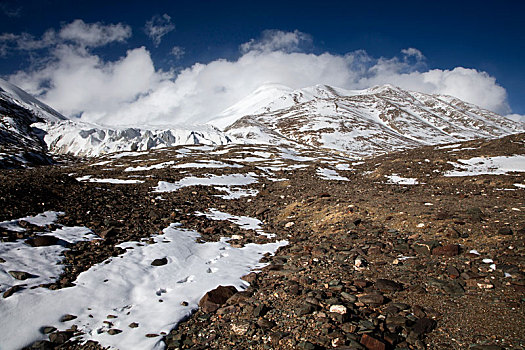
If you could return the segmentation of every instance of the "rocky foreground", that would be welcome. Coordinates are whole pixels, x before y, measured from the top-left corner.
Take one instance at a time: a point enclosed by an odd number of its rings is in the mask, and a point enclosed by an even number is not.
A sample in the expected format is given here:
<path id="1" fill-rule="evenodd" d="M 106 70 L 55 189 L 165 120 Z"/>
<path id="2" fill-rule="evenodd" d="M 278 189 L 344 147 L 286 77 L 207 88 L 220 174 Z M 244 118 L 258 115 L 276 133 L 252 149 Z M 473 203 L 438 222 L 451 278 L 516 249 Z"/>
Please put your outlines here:
<path id="1" fill-rule="evenodd" d="M 466 160 L 478 157 L 488 158 L 525 155 L 525 133 L 496 140 L 478 140 L 454 145 L 425 147 L 358 161 L 312 149 L 287 150 L 272 146 L 178 147 L 67 163 L 63 165 L 0 172 L 0 222 L 53 210 L 64 212 L 56 224 L 68 226 L 85 226 L 103 239 L 73 243 L 65 253 L 64 272 L 52 283 L 40 286 L 54 290 L 73 286 L 80 273 L 126 252 L 118 244 L 131 241 L 159 244 L 149 238 L 174 223 L 199 232 L 203 243 L 229 236 L 232 247 L 286 240 L 289 244 L 262 259 L 269 265 L 242 278 L 251 285 L 242 291 L 226 286 L 208 292 L 193 315 L 170 332 L 147 333 L 143 336 L 164 341 L 168 349 L 525 349 L 525 173 L 488 165 L 485 175 L 478 164 L 477 173 L 468 173 Z M 61 328 L 40 326 L 48 339 L 36 342 L 28 348 L 95 349 L 104 347 L 94 342 L 82 343 L 76 337 L 84 331 L 74 324 L 75 315 L 66 315 Z M 267 236 L 203 214 L 211 209 L 261 220 Z M 48 244 L 34 235 L 43 229 L 22 221 L 25 231 L 0 230 L 3 243 L 23 240 L 35 246 Z M 191 184 L 184 179 L 207 178 L 232 175 L 248 177 L 256 180 L 239 186 Z M 2 287 L 4 301 L 25 290 L 21 285 Z M 106 333 L 118 335 L 122 330 L 108 314 Z M 179 184 L 168 191 L 168 184 Z M 125 327 L 140 327 L 139 322 Z"/>

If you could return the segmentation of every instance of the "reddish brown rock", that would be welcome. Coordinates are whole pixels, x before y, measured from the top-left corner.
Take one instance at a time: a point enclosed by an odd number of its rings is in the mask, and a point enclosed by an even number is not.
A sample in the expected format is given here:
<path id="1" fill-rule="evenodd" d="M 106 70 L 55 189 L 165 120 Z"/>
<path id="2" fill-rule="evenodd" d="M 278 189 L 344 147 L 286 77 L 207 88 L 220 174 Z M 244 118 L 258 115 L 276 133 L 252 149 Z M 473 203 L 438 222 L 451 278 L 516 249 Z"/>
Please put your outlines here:
<path id="1" fill-rule="evenodd" d="M 432 255 L 434 255 L 449 256 L 449 257 L 458 255 L 460 251 L 460 249 L 459 245 L 454 244 L 444 245 L 446 246 L 435 247 L 432 251 Z"/>
<path id="2" fill-rule="evenodd" d="M 361 339 L 361 344 L 365 346 L 368 350 L 385 350 L 386 348 L 386 344 L 381 341 L 366 334 L 363 334 L 362 338 Z"/>
<path id="3" fill-rule="evenodd" d="M 206 313 L 216 311 L 221 305 L 225 304 L 228 299 L 236 293 L 237 293 L 237 289 L 233 286 L 219 286 L 212 290 L 207 292 L 199 302 L 199 306 L 202 310 L 202 311 Z"/>

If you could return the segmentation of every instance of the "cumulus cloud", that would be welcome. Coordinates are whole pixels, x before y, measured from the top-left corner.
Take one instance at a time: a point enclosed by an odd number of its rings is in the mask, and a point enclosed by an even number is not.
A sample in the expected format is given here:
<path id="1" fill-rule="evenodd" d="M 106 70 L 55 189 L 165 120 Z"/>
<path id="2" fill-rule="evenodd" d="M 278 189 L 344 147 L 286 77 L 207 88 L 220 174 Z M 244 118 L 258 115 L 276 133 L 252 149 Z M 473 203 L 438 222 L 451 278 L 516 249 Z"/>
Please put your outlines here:
<path id="1" fill-rule="evenodd" d="M 147 21 L 144 29 L 146 34 L 150 37 L 156 47 L 158 47 L 161 41 L 163 36 L 164 36 L 175 29 L 175 25 L 171 21 L 171 17 L 167 14 L 163 14 L 162 16 L 156 15 L 152 17 L 149 21 Z"/>
<path id="2" fill-rule="evenodd" d="M 98 47 L 106 45 L 113 42 L 124 42 L 131 36 L 132 32 L 131 27 L 122 23 L 106 25 L 100 22 L 92 23 L 85 23 L 82 19 L 77 19 L 70 23 L 62 25 L 58 32 L 54 29 L 48 29 L 40 38 L 36 38 L 32 35 L 24 32 L 19 34 L 9 33 L 0 34 L 0 56 L 5 56 L 14 50 L 23 51 L 31 51 L 50 48 L 65 44 L 71 44 L 83 47 Z"/>
<path id="3" fill-rule="evenodd" d="M 85 23 L 82 19 L 78 19 L 62 27 L 58 35 L 61 39 L 79 44 L 88 47 L 96 47 L 105 45 L 112 42 L 123 42 L 131 36 L 132 31 L 130 26 L 119 23 L 106 25 L 99 22 L 95 23 Z"/>
<path id="4" fill-rule="evenodd" d="M 405 49 L 397 56 L 388 58 L 371 56 L 362 50 L 339 55 L 329 53 L 315 54 L 298 51 L 306 37 L 299 32 L 266 31 L 259 40 L 251 40 L 240 47 L 242 53 L 237 60 L 218 59 L 208 63 L 197 63 L 178 72 L 157 70 L 148 51 L 143 47 L 128 51 L 117 61 L 105 61 L 84 46 L 66 44 L 58 45 L 46 63 L 26 72 L 20 72 L 10 77 L 10 81 L 35 94 L 45 102 L 67 115 L 81 116 L 82 120 L 115 125 L 170 125 L 184 123 L 204 123 L 214 118 L 222 111 L 249 94 L 264 83 L 279 83 L 294 88 L 301 88 L 317 84 L 324 84 L 350 89 L 360 89 L 388 83 L 407 89 L 425 92 L 451 95 L 500 113 L 506 114 L 510 113 L 505 89 L 498 85 L 494 77 L 478 70 L 459 67 L 450 70 L 426 69 L 423 53 L 414 48 Z M 178 46 L 172 54 L 181 54 Z"/>
<path id="5" fill-rule="evenodd" d="M 243 53 L 247 53 L 253 51 L 264 52 L 279 51 L 290 52 L 299 51 L 304 46 L 312 42 L 311 36 L 305 33 L 296 30 L 292 32 L 287 32 L 279 30 L 266 30 L 262 32 L 261 38 L 257 39 L 252 39 L 245 43 L 240 45 L 240 51 Z"/>

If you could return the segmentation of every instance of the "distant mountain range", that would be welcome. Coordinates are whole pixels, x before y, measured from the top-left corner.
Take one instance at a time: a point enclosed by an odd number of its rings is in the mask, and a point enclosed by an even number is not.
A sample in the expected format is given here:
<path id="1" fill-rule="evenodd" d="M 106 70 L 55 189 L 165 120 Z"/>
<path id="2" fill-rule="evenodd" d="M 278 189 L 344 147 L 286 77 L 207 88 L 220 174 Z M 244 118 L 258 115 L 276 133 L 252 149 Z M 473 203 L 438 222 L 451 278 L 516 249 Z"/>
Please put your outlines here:
<path id="1" fill-rule="evenodd" d="M 259 143 L 295 143 L 341 151 L 349 155 L 364 156 L 427 145 L 464 141 L 479 138 L 494 138 L 524 131 L 524 124 L 512 121 L 494 113 L 450 96 L 434 95 L 408 91 L 389 85 L 381 86 L 363 90 L 345 90 L 322 85 L 298 90 L 288 89 L 282 86 L 268 85 L 260 88 L 252 94 L 227 110 L 217 119 L 211 122 L 219 126 L 229 125 L 223 130 L 238 142 Z"/>
<path id="2" fill-rule="evenodd" d="M 523 132 L 525 124 L 513 121 L 494 113 L 450 96 L 426 94 L 404 90 L 388 85 L 362 90 L 348 90 L 322 85 L 296 90 L 277 84 L 264 85 L 220 114 L 206 125 L 151 127 L 116 127 L 91 124 L 67 118 L 14 85 L 0 79 L 0 167 L 14 167 L 26 164 L 45 164 L 51 162 L 50 154 L 67 154 L 77 156 L 93 156 L 120 151 L 138 151 L 185 144 L 197 144 L 220 145 L 229 143 L 286 144 L 320 148 L 342 152 L 348 155 L 361 157 L 432 144 L 450 143 L 478 138 L 495 138 L 509 134 Z"/>

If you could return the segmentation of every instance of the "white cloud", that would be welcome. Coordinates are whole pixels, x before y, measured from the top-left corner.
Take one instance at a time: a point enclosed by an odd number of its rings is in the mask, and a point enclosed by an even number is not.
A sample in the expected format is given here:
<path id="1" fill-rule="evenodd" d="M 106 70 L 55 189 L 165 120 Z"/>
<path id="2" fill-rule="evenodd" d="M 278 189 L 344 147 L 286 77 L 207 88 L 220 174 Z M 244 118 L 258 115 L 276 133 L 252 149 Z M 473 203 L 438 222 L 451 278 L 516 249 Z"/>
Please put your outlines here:
<path id="1" fill-rule="evenodd" d="M 349 89 L 359 89 L 387 83 L 418 91 L 452 95 L 494 111 L 506 114 L 510 113 L 505 89 L 498 85 L 494 77 L 476 70 L 458 67 L 450 70 L 424 69 L 424 55 L 413 47 L 402 51 L 399 57 L 385 58 L 372 57 L 362 50 L 342 55 L 293 52 L 301 43 L 302 34 L 296 31 L 291 33 L 272 31 L 273 36 L 266 32 L 262 40 L 249 42 L 241 47 L 244 53 L 236 60 L 219 59 L 206 64 L 198 63 L 177 73 L 160 71 L 156 69 L 148 51 L 143 47 L 128 51 L 123 57 L 115 61 L 104 61 L 85 47 L 63 44 L 56 47 L 44 65 L 28 72 L 20 72 L 10 77 L 12 82 L 37 95 L 45 102 L 67 115 L 82 115 L 82 120 L 117 125 L 199 123 L 207 122 L 263 84 L 268 83 L 279 83 L 296 89 L 317 84 L 326 84 Z"/>
<path id="2" fill-rule="evenodd" d="M 175 46 L 171 49 L 170 54 L 173 56 L 177 59 L 179 59 L 183 57 L 185 53 L 185 49 L 179 46 Z"/>
<path id="3" fill-rule="evenodd" d="M 422 60 L 425 58 L 421 51 L 417 49 L 413 48 L 409 48 L 407 49 L 402 49 L 401 52 L 405 57 L 414 57 L 418 60 Z"/>
<path id="4" fill-rule="evenodd" d="M 161 43 L 162 37 L 175 29 L 175 25 L 171 22 L 171 18 L 168 14 L 164 14 L 161 16 L 157 15 L 153 16 L 150 20 L 146 22 L 145 29 L 144 27 L 146 33 L 154 43 L 156 47 Z"/>
<path id="5" fill-rule="evenodd" d="M 311 36 L 296 30 L 292 32 L 288 32 L 277 30 L 264 30 L 260 39 L 252 39 L 248 42 L 240 45 L 240 49 L 242 53 L 246 53 L 252 51 L 266 52 L 277 51 L 292 52 L 300 50 L 303 45 L 311 44 L 312 40 Z"/>
<path id="6" fill-rule="evenodd" d="M 32 35 L 24 32 L 20 34 L 8 33 L 0 34 L 0 56 L 5 56 L 15 50 L 28 52 L 41 49 L 52 48 L 65 44 L 71 44 L 83 47 L 98 47 L 106 45 L 112 42 L 123 42 L 131 37 L 132 31 L 130 26 L 120 23 L 107 25 L 100 22 L 92 23 L 86 23 L 82 20 L 78 19 L 70 23 L 64 24 L 58 32 L 54 29 L 48 29 L 40 38 L 36 38 Z"/>
<path id="7" fill-rule="evenodd" d="M 62 27 L 58 35 L 61 39 L 79 44 L 88 47 L 96 47 L 105 45 L 112 42 L 122 42 L 128 39 L 131 35 L 132 31 L 130 26 L 119 23 L 106 25 L 99 22 L 95 23 L 85 23 L 82 19 L 77 19 L 72 22 Z"/>

